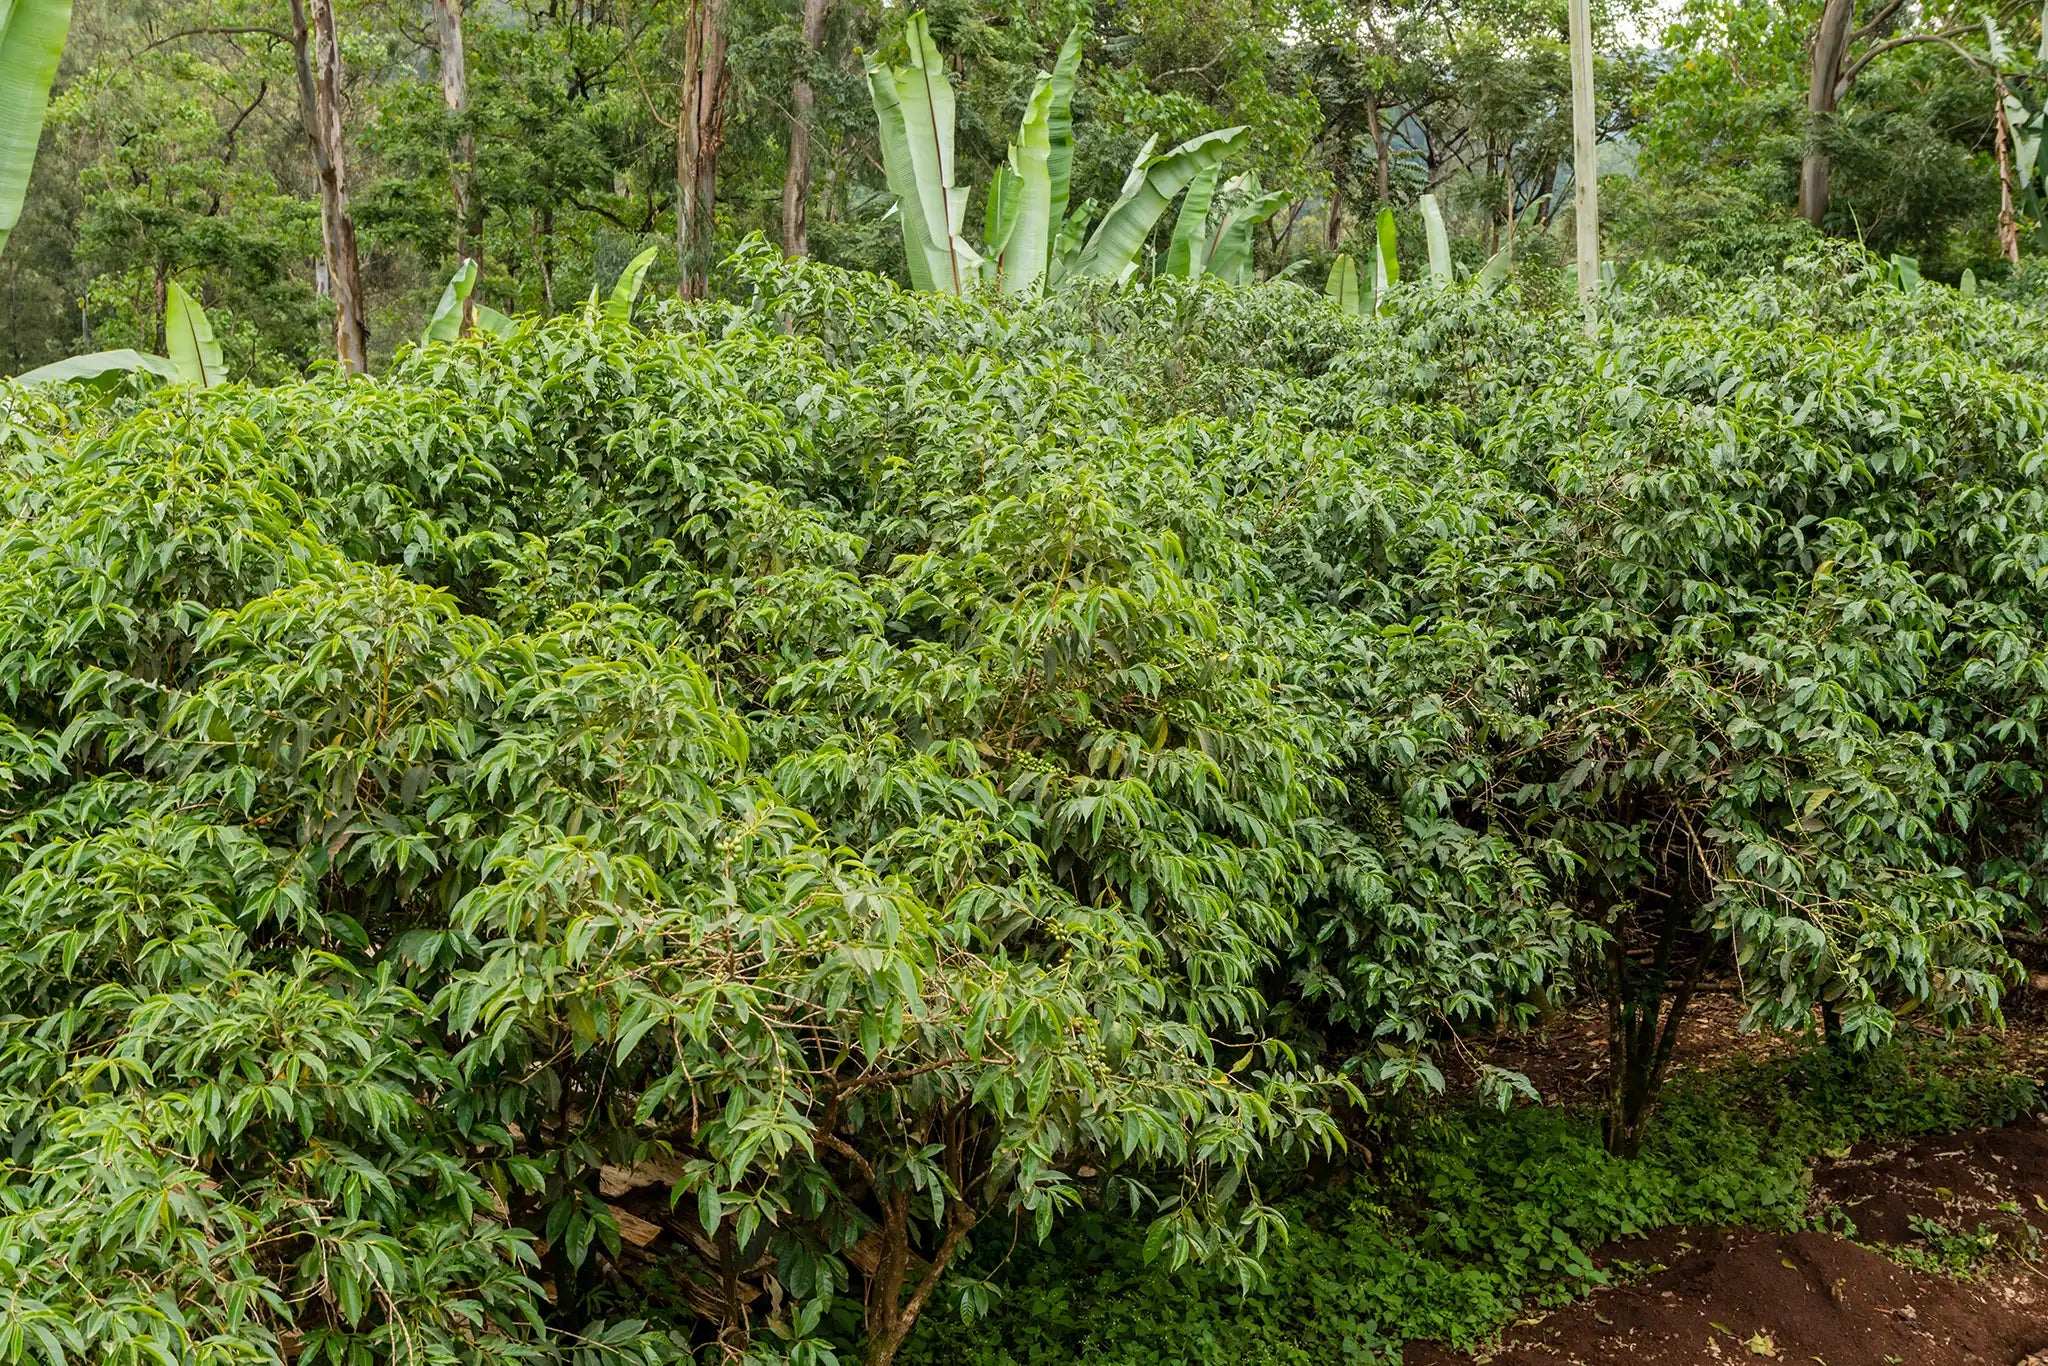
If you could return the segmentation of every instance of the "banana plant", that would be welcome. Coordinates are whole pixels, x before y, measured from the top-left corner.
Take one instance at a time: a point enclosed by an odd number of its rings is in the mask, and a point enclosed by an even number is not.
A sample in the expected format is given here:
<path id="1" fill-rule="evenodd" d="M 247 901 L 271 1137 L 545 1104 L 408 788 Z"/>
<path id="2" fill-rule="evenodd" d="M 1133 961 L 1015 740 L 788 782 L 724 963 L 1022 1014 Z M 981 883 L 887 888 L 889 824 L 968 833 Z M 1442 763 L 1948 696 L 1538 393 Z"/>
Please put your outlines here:
<path id="1" fill-rule="evenodd" d="M 1214 214 L 1205 273 L 1233 285 L 1248 284 L 1252 278 L 1253 230 L 1270 218 L 1287 202 L 1284 194 L 1262 192 L 1257 173 L 1247 171 L 1227 181 L 1218 195 L 1219 210 Z"/>
<path id="2" fill-rule="evenodd" d="M 0 251 L 20 217 L 45 117 L 50 91 L 66 39 L 72 11 L 71 0 L 0 0 Z"/>
<path id="3" fill-rule="evenodd" d="M 1151 153 L 1157 139 L 1148 140 L 1126 178 L 1116 202 L 1108 210 L 1081 252 L 1078 267 L 1080 274 L 1125 281 L 1138 270 L 1138 254 L 1165 209 L 1204 172 L 1216 166 L 1243 145 L 1249 129 L 1239 126 L 1199 135 L 1158 156 Z"/>
<path id="4" fill-rule="evenodd" d="M 1392 208 L 1383 206 L 1379 211 L 1376 224 L 1375 276 L 1373 295 L 1373 306 L 1375 313 L 1381 311 L 1392 288 L 1399 283 L 1400 271 L 1397 253 L 1397 231 Z"/>
<path id="5" fill-rule="evenodd" d="M 912 284 L 920 290 L 960 294 L 980 277 L 981 257 L 961 235 L 969 192 L 954 184 L 954 94 L 922 11 L 908 17 L 905 38 L 909 65 L 897 67 L 870 60 L 866 74 L 877 119 L 886 183 L 898 202 Z"/>
<path id="6" fill-rule="evenodd" d="M 168 285 L 165 318 L 166 357 L 127 349 L 111 350 L 68 358 L 16 376 L 16 383 L 25 384 L 76 380 L 94 382 L 119 373 L 151 373 L 172 382 L 210 388 L 226 383 L 228 375 L 222 351 L 204 310 L 175 280 Z"/>
<path id="7" fill-rule="evenodd" d="M 659 251 L 658 247 L 649 247 L 634 257 L 621 274 L 603 308 L 603 314 L 607 321 L 622 324 L 630 323 L 634 306 L 647 274 Z"/>
<path id="8" fill-rule="evenodd" d="M 1425 193 L 1420 198 L 1420 208 L 1425 227 L 1430 277 L 1433 284 L 1440 286 L 1451 284 L 1454 273 L 1447 231 L 1440 207 L 1433 193 Z"/>
<path id="9" fill-rule="evenodd" d="M 885 178 L 897 202 L 913 288 L 959 294 L 978 284 L 992 285 L 1008 296 L 1029 297 L 1079 276 L 1127 280 L 1136 273 L 1143 246 L 1168 206 L 1205 175 L 1203 194 L 1214 200 L 1216 170 L 1246 139 L 1242 127 L 1204 134 L 1155 156 L 1156 141 L 1146 143 L 1114 204 L 1097 219 L 1087 206 L 1069 213 L 1073 147 L 1071 101 L 1081 55 L 1080 29 L 1070 31 L 1051 72 L 1040 72 L 1007 158 L 986 192 L 982 248 L 978 250 L 962 236 L 968 191 L 955 183 L 955 97 L 923 12 L 906 21 L 904 67 L 870 59 L 866 72 L 878 125 Z M 1175 233 L 1181 248 L 1169 253 L 1168 270 L 1197 275 L 1222 244 L 1208 241 L 1209 203 L 1206 199 L 1197 209 L 1184 208 Z M 1249 264 L 1247 224 L 1243 267 Z"/>
<path id="10" fill-rule="evenodd" d="M 1362 313 L 1356 265 L 1350 254 L 1341 253 L 1334 258 L 1325 289 L 1326 295 L 1345 313 L 1355 315 Z"/>
<path id="11" fill-rule="evenodd" d="M 461 334 L 465 306 L 475 284 L 478 268 L 474 258 L 465 258 L 446 286 L 424 332 L 423 343 L 456 341 Z"/>

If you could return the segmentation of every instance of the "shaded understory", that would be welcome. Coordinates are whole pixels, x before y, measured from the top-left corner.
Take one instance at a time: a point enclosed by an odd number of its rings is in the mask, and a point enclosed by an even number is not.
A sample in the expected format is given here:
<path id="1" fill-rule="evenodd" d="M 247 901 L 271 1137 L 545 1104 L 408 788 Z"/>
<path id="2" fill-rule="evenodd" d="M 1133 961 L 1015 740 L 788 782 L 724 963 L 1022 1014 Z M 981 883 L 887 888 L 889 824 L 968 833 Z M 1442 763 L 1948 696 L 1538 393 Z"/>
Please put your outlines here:
<path id="1" fill-rule="evenodd" d="M 1268 1283 L 1246 1295 L 1193 1267 L 1174 1272 L 1145 1261 L 1142 1224 L 1099 1212 L 1076 1219 L 1041 1248 L 1024 1236 L 983 1246 L 976 1270 L 999 1295 L 988 1317 L 969 1324 L 952 1312 L 931 1315 L 904 1357 L 921 1366 L 1147 1366 L 1194 1362 L 1270 1363 L 1393 1362 L 1411 1339 L 1478 1347 L 1527 1310 L 1564 1304 L 1609 1281 L 1680 1259 L 1685 1227 L 1745 1226 L 1775 1234 L 1854 1233 L 1824 1174 L 1816 1194 L 1813 1165 L 1860 1145 L 2005 1125 L 2038 1108 L 2041 1087 L 2007 1040 L 1980 1037 L 1949 1043 L 1914 1038 L 1862 1059 L 1840 1060 L 1821 1048 L 1678 1074 L 1636 1160 L 1618 1160 L 1603 1150 L 1597 1113 L 1526 1105 L 1504 1114 L 1474 1108 L 1411 1115 L 1362 1138 L 1349 1169 L 1299 1177 L 1287 1245 L 1272 1250 Z M 1960 1259 L 2023 1250 L 2012 1235 L 1992 1246 L 1933 1220 L 1908 1226 L 1902 1256 L 1933 1274 L 1964 1269 Z M 1595 1254 L 1601 1245 L 1663 1231 L 1662 1242 L 1620 1266 Z"/>

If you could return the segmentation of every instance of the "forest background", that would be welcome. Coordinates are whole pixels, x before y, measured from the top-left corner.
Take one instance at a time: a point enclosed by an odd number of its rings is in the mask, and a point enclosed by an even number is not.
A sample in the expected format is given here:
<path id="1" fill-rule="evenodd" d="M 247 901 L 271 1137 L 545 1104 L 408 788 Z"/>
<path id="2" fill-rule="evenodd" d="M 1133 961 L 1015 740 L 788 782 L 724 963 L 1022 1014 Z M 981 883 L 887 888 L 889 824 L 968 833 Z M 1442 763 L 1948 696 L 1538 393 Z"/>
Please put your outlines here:
<path id="1" fill-rule="evenodd" d="M 649 283 L 700 295 L 714 265 L 750 232 L 827 262 L 906 278 L 864 73 L 866 56 L 894 49 L 908 11 L 871 0 L 490 0 L 463 11 L 458 0 L 341 0 L 334 5 L 340 127 L 329 194 L 353 233 L 372 366 L 417 331 L 459 259 L 480 261 L 477 301 L 508 313 L 562 311 L 650 245 L 662 247 Z M 1333 255 L 1364 242 L 1380 205 L 1395 209 L 1405 252 L 1422 244 L 1416 201 L 1430 192 L 1445 206 L 1460 267 L 1476 268 L 1522 230 L 1524 259 L 1560 263 L 1570 219 L 1570 83 L 1563 0 L 1377 4 L 1130 0 L 972 5 L 946 0 L 929 11 L 958 92 L 961 183 L 983 184 L 1002 157 L 1034 78 L 1078 21 L 1086 41 L 1075 107 L 1076 204 L 1107 204 L 1141 144 L 1240 123 L 1252 131 L 1235 163 L 1287 198 L 1256 235 L 1260 274 L 1291 270 L 1318 286 Z M 14 374 L 80 351 L 161 347 L 169 284 L 179 282 L 208 309 L 236 374 L 275 380 L 334 354 L 335 285 L 324 257 L 312 29 L 303 0 L 80 0 L 23 217 L 0 264 L 1 369 Z M 1812 222 L 1943 279 L 2002 276 L 1999 82 L 1982 65 L 1983 15 L 1964 6 L 1602 2 L 1594 7 L 1609 254 L 1715 266 L 1780 260 Z M 1842 41 L 1835 95 L 1814 95 L 1814 38 L 1835 11 Z M 1801 170 L 1819 149 L 1831 165 L 1830 195 L 1801 219 Z M 2004 15 L 2016 42 L 2031 47 L 2032 15 Z"/>

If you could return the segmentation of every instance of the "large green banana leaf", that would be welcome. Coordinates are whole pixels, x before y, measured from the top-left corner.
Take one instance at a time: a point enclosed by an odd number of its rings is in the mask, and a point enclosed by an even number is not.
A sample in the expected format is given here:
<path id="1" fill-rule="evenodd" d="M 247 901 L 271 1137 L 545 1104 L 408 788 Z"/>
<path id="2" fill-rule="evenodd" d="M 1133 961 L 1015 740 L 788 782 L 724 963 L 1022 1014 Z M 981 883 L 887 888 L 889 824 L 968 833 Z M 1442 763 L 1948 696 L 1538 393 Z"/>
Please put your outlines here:
<path id="1" fill-rule="evenodd" d="M 954 184 L 955 158 L 954 144 L 955 98 L 942 58 L 930 35 L 927 17 L 919 12 L 907 19 L 905 36 L 909 66 L 887 69 L 902 111 L 901 127 L 916 193 L 902 204 L 904 214 L 920 212 L 931 248 L 930 261 L 934 288 L 950 293 L 964 293 L 979 276 L 980 258 L 961 236 L 969 191 Z"/>
<path id="2" fill-rule="evenodd" d="M 925 227 L 925 218 L 920 205 L 916 174 L 909 152 L 909 134 L 893 68 L 871 61 L 866 72 L 878 123 L 878 137 L 887 187 L 896 198 L 906 251 L 906 264 L 914 290 L 931 291 L 935 286 L 932 270 L 934 246 Z"/>
<path id="3" fill-rule="evenodd" d="M 1189 184 L 1175 227 L 1164 271 L 1168 275 L 1191 279 L 1199 278 L 1206 268 L 1209 242 L 1209 215 L 1221 168 L 1213 164 L 1197 174 Z"/>
<path id="4" fill-rule="evenodd" d="M 1333 300 L 1342 311 L 1355 315 L 1361 312 L 1357 273 L 1355 263 L 1349 255 L 1340 253 L 1333 260 L 1325 291 L 1326 295 Z"/>
<path id="5" fill-rule="evenodd" d="M 1429 271 L 1432 282 L 1438 285 L 1446 285 L 1452 282 L 1454 272 L 1447 231 L 1440 207 L 1433 193 L 1425 193 L 1420 198 L 1420 207 L 1425 226 L 1428 252 Z"/>
<path id="6" fill-rule="evenodd" d="M 1377 249 L 1375 256 L 1375 280 L 1373 300 L 1375 312 L 1381 307 L 1388 292 L 1399 283 L 1400 271 L 1397 253 L 1397 231 L 1392 208 L 1382 207 L 1379 212 L 1376 225 Z"/>
<path id="7" fill-rule="evenodd" d="M 1149 142 L 1131 172 L 1116 203 L 1111 206 L 1085 247 L 1079 264 L 1081 273 L 1122 280 L 1135 268 L 1138 254 L 1163 211 L 1201 171 L 1218 164 L 1243 145 L 1248 130 L 1240 126 L 1199 135 L 1162 155 L 1151 156 Z"/>
<path id="8" fill-rule="evenodd" d="M 445 287 L 424 331 L 424 343 L 451 342 L 459 339 L 465 306 L 475 284 L 478 268 L 474 258 L 465 258 Z"/>
<path id="9" fill-rule="evenodd" d="M 0 0 L 0 251 L 18 221 L 26 193 L 46 113 L 49 95 L 67 34 L 72 10 L 71 0 Z"/>
<path id="10" fill-rule="evenodd" d="M 1255 228 L 1273 215 L 1286 201 L 1284 194 L 1262 194 L 1256 172 L 1244 172 L 1225 184 L 1218 196 L 1222 204 L 1206 256 L 1206 273 L 1229 284 L 1238 285 L 1249 283 L 1251 278 L 1253 234 Z"/>
<path id="11" fill-rule="evenodd" d="M 1050 193 L 1048 243 L 1056 242 L 1068 212 L 1073 156 L 1071 102 L 1082 51 L 1081 29 L 1078 23 L 1069 33 L 1050 73 L 1051 99 L 1047 115 L 1048 152 L 1047 165 Z"/>
<path id="12" fill-rule="evenodd" d="M 508 316 L 488 306 L 481 305 L 476 308 L 474 316 L 474 325 L 477 330 L 492 336 L 502 338 L 508 336 L 517 329 L 517 324 Z"/>
<path id="13" fill-rule="evenodd" d="M 990 198 L 991 214 L 998 219 L 988 244 L 997 259 L 997 272 L 1005 295 L 1033 297 L 1044 287 L 1052 250 L 1052 189 L 1049 169 L 1051 108 L 1055 97 L 1053 76 L 1042 74 L 1037 80 L 1019 128 L 1018 140 L 1010 145 L 1008 164 L 1000 168 Z"/>
<path id="14" fill-rule="evenodd" d="M 209 388 L 226 382 L 227 375 L 223 354 L 204 311 L 176 281 L 168 285 L 165 321 L 166 349 L 179 381 Z"/>
<path id="15" fill-rule="evenodd" d="M 173 382 L 180 378 L 177 368 L 166 358 L 129 349 L 121 349 L 75 356 L 40 367 L 15 377 L 15 384 L 30 384 L 76 380 L 96 380 L 115 372 L 150 372 Z"/>
<path id="16" fill-rule="evenodd" d="M 1489 293 L 1503 284 L 1511 277 L 1514 265 L 1512 243 L 1502 247 L 1482 268 L 1476 277 L 1476 282 L 1482 292 Z"/>
<path id="17" fill-rule="evenodd" d="M 659 248 L 650 246 L 634 257 L 625 268 L 604 306 L 604 315 L 607 320 L 623 324 L 630 322 L 634 305 L 640 292 L 649 269 L 657 257 Z"/>

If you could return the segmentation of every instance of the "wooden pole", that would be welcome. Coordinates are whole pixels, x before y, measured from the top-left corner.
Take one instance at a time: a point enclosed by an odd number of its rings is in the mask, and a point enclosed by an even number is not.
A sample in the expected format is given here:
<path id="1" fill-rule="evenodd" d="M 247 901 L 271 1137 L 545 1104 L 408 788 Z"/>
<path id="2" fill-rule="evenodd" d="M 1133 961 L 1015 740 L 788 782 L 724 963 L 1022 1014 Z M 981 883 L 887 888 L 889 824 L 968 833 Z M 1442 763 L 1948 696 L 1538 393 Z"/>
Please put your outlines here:
<path id="1" fill-rule="evenodd" d="M 1591 339 L 1596 330 L 1599 280 L 1599 230 L 1597 176 L 1597 138 L 1590 0 L 1569 0 L 1569 27 L 1573 96 L 1574 154 L 1574 180 L 1579 300 L 1587 335 Z"/>

